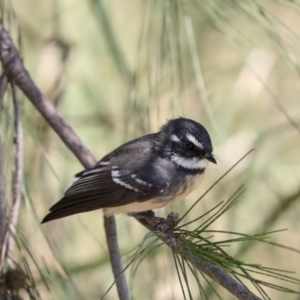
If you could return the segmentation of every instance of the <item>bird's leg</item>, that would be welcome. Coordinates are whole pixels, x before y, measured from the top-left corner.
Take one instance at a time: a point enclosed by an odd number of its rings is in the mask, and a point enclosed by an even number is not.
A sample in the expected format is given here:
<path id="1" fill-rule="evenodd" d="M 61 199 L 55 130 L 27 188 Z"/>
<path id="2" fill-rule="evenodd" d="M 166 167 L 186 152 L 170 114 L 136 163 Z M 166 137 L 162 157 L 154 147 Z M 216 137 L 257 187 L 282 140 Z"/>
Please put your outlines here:
<path id="1" fill-rule="evenodd" d="M 145 220 L 151 224 L 155 230 L 166 232 L 175 228 L 178 223 L 180 219 L 179 214 L 172 212 L 168 215 L 166 219 L 161 217 L 157 217 L 153 211 L 150 210 L 148 211 L 136 213 L 128 213 L 128 215 L 136 218 L 140 220 Z"/>

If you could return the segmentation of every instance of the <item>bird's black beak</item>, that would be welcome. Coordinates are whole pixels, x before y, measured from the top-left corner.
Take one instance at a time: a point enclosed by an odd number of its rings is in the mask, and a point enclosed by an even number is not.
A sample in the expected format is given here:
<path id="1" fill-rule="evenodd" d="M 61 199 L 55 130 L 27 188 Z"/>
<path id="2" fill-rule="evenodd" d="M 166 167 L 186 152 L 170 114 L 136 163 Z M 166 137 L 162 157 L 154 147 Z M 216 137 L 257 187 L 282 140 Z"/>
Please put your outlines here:
<path id="1" fill-rule="evenodd" d="M 208 154 L 210 155 L 205 156 L 206 159 L 211 162 L 215 164 L 217 164 L 217 162 L 213 155 L 212 154 Z"/>

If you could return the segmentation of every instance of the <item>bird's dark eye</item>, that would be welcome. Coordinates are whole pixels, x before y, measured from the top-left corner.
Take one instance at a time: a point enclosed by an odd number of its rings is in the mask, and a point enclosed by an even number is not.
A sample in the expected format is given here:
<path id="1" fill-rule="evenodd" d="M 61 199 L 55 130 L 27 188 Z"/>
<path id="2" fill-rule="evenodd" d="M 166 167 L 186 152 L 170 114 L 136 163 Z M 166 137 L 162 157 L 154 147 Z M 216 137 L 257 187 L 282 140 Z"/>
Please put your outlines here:
<path id="1" fill-rule="evenodd" d="M 189 151 L 192 151 L 194 148 L 194 144 L 190 142 L 189 142 L 185 144 L 185 149 Z"/>

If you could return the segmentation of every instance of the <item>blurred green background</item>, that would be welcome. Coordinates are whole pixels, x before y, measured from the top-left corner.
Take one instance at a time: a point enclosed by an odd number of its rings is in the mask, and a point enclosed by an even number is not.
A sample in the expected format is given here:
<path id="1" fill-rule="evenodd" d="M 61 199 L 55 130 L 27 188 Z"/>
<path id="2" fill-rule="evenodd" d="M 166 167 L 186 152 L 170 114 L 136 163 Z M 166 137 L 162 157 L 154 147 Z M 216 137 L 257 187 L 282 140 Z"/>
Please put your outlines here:
<path id="1" fill-rule="evenodd" d="M 194 209 L 188 217 L 192 220 L 223 200 L 227 200 L 243 182 L 248 189 L 237 205 L 216 221 L 212 228 L 249 234 L 281 229 L 289 230 L 273 235 L 272 241 L 299 249 L 300 181 L 300 105 L 299 101 L 300 89 L 299 72 L 300 68 L 300 4 L 296 1 L 225 1 L 217 0 L 195 1 L 145 1 L 55 0 L 49 1 L 15 0 L 11 2 L 2 1 L 2 15 L 6 26 L 20 46 L 25 65 L 38 86 L 56 105 L 61 114 L 98 159 L 125 141 L 157 130 L 168 119 L 179 115 L 193 119 L 203 124 L 211 136 L 218 165 L 210 165 L 201 187 L 181 202 L 171 207 L 157 211 L 158 216 L 166 216 L 171 210 L 183 214 L 205 190 L 251 148 L 256 149 L 211 191 Z M 73 174 L 81 170 L 82 166 L 52 131 L 28 101 L 23 99 L 23 115 L 25 158 L 23 197 L 18 229 L 21 250 L 17 248 L 15 252 L 16 261 L 26 260 L 41 299 L 99 299 L 113 282 L 104 234 L 102 212 L 98 211 L 75 216 L 40 225 L 50 206 L 59 200 L 71 183 Z M 132 299 L 183 299 L 171 252 L 167 247 L 161 247 L 143 260 L 132 280 L 129 269 L 125 274 L 132 283 Z M 245 261 L 271 267 L 300 273 L 299 254 L 264 244 L 254 243 L 245 248 L 243 244 L 235 244 L 226 250 L 229 254 Z M 119 243 L 125 266 L 134 256 L 134 250 L 148 232 L 132 218 L 125 216 L 117 216 Z M 9 181 L 12 156 L 11 150 L 13 122 L 10 102 L 5 98 L 2 134 L 5 143 L 6 165 L 5 173 Z M 266 289 L 271 299 L 299 299 L 299 296 Z M 191 278 L 191 287 L 194 299 L 201 299 L 200 290 Z M 223 289 L 214 286 L 224 299 L 235 299 Z M 118 299 L 114 287 L 104 299 Z M 223 234 L 215 237 L 223 239 L 230 237 Z M 29 297 L 25 292 L 20 295 L 25 299 Z M 218 299 L 213 293 L 208 299 Z"/>

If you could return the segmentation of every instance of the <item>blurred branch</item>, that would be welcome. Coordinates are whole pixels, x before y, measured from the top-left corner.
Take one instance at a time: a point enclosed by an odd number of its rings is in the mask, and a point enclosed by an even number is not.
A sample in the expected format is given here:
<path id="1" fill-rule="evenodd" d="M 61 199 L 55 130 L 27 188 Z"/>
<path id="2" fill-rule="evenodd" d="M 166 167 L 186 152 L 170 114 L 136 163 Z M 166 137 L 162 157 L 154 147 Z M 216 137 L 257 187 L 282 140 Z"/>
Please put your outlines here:
<path id="1" fill-rule="evenodd" d="M 66 145 L 86 168 L 92 167 L 96 162 L 96 160 L 88 149 L 83 144 L 80 139 L 73 130 L 58 113 L 54 106 L 40 91 L 31 78 L 29 74 L 23 65 L 21 58 L 8 33 L 0 22 L 0 57 L 3 67 L 7 74 L 8 78 L 14 82 L 23 92 L 33 104 Z M 116 234 L 111 234 L 111 232 L 116 232 L 114 217 L 107 217 L 104 223 L 107 239 L 111 241 L 108 245 L 112 267 L 120 299 L 129 300 L 129 294 L 124 274 L 122 272 L 123 269 L 120 252 L 118 246 Z"/>
<path id="2" fill-rule="evenodd" d="M 118 44 L 111 25 L 110 21 L 107 16 L 107 14 L 103 6 L 103 1 L 99 0 L 89 0 L 93 8 L 92 12 L 97 15 L 96 21 L 101 23 L 102 28 L 109 47 L 119 70 L 124 79 L 126 80 L 129 85 L 132 85 L 134 80 L 133 75 L 128 65 L 125 60 L 124 56 Z"/>
<path id="3" fill-rule="evenodd" d="M 200 61 L 199 56 L 197 52 L 196 38 L 195 37 L 193 25 L 192 20 L 189 14 L 188 15 L 186 11 L 185 16 L 185 26 L 186 28 L 189 45 L 192 60 L 192 64 L 194 69 L 195 76 L 198 92 L 199 90 L 199 95 L 202 102 L 203 107 L 207 116 L 215 130 L 218 132 L 217 124 L 214 117 L 208 97 L 202 73 Z"/>
<path id="4" fill-rule="evenodd" d="M 14 123 L 15 135 L 14 139 L 15 147 L 15 160 L 12 179 L 12 201 L 10 213 L 8 222 L 7 227 L 7 231 L 9 227 L 10 237 L 8 243 L 6 254 L 7 257 L 10 261 L 10 254 L 12 253 L 15 243 L 13 235 L 15 234 L 19 213 L 21 199 L 21 195 L 23 175 L 23 132 L 21 116 L 20 104 L 18 92 L 17 88 L 14 83 L 11 84 L 12 90 L 13 103 L 14 111 Z"/>
<path id="5" fill-rule="evenodd" d="M 288 197 L 284 199 L 279 199 L 278 204 L 269 214 L 265 220 L 264 219 L 264 224 L 262 228 L 262 232 L 267 232 L 272 225 L 277 221 L 279 217 L 289 209 L 300 197 L 300 189 Z"/>
<path id="6" fill-rule="evenodd" d="M 265 223 L 260 225 L 259 230 L 255 231 L 257 232 L 252 235 L 255 235 L 261 232 L 268 232 L 271 226 L 273 226 L 279 218 L 281 216 L 287 211 L 288 211 L 292 204 L 293 205 L 300 197 L 300 190 L 297 190 L 297 191 L 288 197 L 284 199 L 279 199 L 278 205 L 272 209 L 267 217 L 265 218 L 264 222 Z M 245 243 L 240 247 L 235 256 L 237 257 L 241 257 L 251 246 L 253 242 L 254 241 L 247 241 L 249 242 Z"/>

